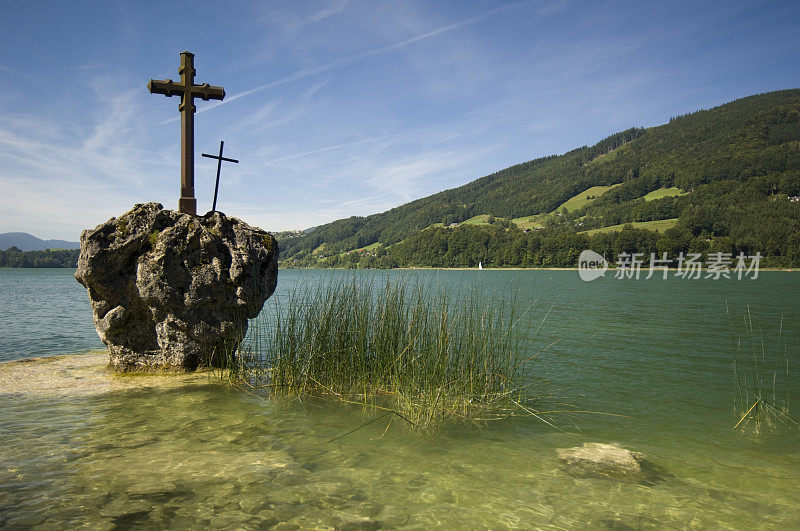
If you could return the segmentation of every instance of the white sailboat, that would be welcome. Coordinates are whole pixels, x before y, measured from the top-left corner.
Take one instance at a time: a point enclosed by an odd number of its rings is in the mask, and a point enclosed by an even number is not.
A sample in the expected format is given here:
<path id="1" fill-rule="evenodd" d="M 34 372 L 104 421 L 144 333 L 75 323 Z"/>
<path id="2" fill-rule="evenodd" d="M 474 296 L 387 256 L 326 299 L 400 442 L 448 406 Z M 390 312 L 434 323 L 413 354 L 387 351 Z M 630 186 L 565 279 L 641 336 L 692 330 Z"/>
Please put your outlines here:
<path id="1" fill-rule="evenodd" d="M 479 260 L 478 269 L 478 270 L 482 270 L 483 269 L 482 264 L 481 260 L 480 262 Z"/>

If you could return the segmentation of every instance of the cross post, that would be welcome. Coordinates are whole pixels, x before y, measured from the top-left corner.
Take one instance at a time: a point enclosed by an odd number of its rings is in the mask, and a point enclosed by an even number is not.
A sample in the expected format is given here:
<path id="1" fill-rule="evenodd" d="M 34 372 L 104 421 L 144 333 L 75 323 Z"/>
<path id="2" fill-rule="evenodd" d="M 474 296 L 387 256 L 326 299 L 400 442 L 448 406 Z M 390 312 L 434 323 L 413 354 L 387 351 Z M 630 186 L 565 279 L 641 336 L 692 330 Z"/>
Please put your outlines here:
<path id="1" fill-rule="evenodd" d="M 170 79 L 164 80 L 150 80 L 147 86 L 150 93 L 162 94 L 168 97 L 178 94 L 181 98 L 179 109 L 181 116 L 181 195 L 179 201 L 179 212 L 196 215 L 196 200 L 194 192 L 194 116 L 196 109 L 193 98 L 198 97 L 206 101 L 210 99 L 223 100 L 225 96 L 224 88 L 205 83 L 198 85 L 193 82 L 196 72 L 193 63 L 194 54 L 185 50 L 181 54 L 181 62 L 179 70 L 181 77 L 181 83 L 174 82 Z"/>
<path id="2" fill-rule="evenodd" d="M 216 207 L 219 183 L 221 167 L 222 160 L 234 163 L 238 163 L 239 161 L 235 159 L 223 157 L 222 155 L 223 151 L 224 141 L 220 141 L 219 155 L 218 156 L 202 153 L 202 156 L 218 160 L 215 189 L 214 194 L 213 204 L 211 212 L 216 211 Z"/>

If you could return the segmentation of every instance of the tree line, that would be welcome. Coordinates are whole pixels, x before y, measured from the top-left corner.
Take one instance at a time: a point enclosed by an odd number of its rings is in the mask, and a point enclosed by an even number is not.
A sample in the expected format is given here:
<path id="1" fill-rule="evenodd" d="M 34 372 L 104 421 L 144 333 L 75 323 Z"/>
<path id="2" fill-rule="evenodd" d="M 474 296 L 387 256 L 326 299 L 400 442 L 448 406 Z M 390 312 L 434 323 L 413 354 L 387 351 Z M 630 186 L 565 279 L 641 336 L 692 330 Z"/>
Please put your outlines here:
<path id="1" fill-rule="evenodd" d="M 13 246 L 4 251 L 0 251 L 0 267 L 19 268 L 76 268 L 80 251 L 79 249 L 57 250 L 20 251 L 17 247 Z"/>
<path id="2" fill-rule="evenodd" d="M 758 201 L 744 201 L 738 209 L 730 208 L 725 199 L 729 193 L 734 197 L 743 193 L 732 188 L 714 200 L 705 201 L 701 204 L 688 204 L 675 227 L 659 232 L 625 226 L 619 231 L 594 233 L 580 231 L 570 222 L 531 231 L 522 231 L 509 221 L 498 219 L 490 225 L 461 225 L 455 228 L 431 227 L 391 246 L 379 245 L 369 250 L 338 253 L 301 253 L 283 261 L 282 267 L 392 268 L 399 267 L 476 267 L 480 261 L 484 267 L 576 267 L 580 251 L 591 248 L 613 263 L 620 253 L 642 253 L 648 260 L 651 253 L 676 259 L 680 253 L 699 253 L 706 261 L 711 253 L 753 256 L 757 253 L 764 257 L 761 262 L 762 267 L 800 267 L 800 202 L 790 202 L 786 196 L 763 197 Z"/>

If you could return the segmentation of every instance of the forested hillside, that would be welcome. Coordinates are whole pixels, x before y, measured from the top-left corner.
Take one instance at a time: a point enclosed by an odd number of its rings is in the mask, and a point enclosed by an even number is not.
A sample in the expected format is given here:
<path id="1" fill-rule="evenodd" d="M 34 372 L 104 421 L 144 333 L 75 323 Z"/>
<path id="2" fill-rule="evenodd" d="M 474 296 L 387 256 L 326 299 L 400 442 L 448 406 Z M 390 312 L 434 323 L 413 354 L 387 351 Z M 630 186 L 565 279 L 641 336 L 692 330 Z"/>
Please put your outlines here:
<path id="1" fill-rule="evenodd" d="M 639 252 L 717 251 L 766 255 L 766 264 L 777 266 L 800 266 L 800 203 L 790 199 L 800 194 L 800 90 L 792 89 L 747 97 L 715 108 L 673 118 L 666 125 L 644 129 L 631 129 L 608 137 L 595 145 L 516 165 L 466 184 L 372 216 L 347 218 L 280 240 L 282 266 L 394 267 L 399 266 L 474 266 L 479 261 L 494 266 L 575 266 L 576 252 L 588 247 L 607 254 L 622 249 Z M 668 219 L 673 227 L 656 232 L 628 227 L 621 231 L 586 231 L 633 222 L 645 222 Z M 493 223 L 461 224 L 479 215 L 490 215 Z M 583 192 L 613 185 L 596 197 Z M 579 208 L 559 207 L 569 200 Z"/>

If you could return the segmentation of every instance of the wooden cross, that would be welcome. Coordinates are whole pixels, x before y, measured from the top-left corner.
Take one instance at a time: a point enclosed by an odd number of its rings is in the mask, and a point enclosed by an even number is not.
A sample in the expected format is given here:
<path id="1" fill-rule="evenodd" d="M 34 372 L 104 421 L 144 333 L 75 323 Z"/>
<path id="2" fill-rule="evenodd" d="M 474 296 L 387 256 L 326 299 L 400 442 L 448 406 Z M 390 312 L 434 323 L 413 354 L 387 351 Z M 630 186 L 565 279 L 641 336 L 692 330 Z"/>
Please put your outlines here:
<path id="1" fill-rule="evenodd" d="M 235 159 L 223 157 L 222 155 L 223 151 L 224 141 L 220 142 L 219 154 L 218 156 L 202 153 L 202 156 L 218 160 L 216 179 L 213 204 L 211 212 L 216 211 L 216 207 L 219 183 L 221 167 L 222 160 L 234 163 L 238 163 L 239 161 Z"/>
<path id="2" fill-rule="evenodd" d="M 181 195 L 179 201 L 179 212 L 196 215 L 196 199 L 194 195 L 194 116 L 196 109 L 193 99 L 199 97 L 206 101 L 210 99 L 223 100 L 226 94 L 222 87 L 212 86 L 207 83 L 196 85 L 194 79 L 196 71 L 193 64 L 194 54 L 185 50 L 181 54 L 181 62 L 179 70 L 181 77 L 181 83 L 174 82 L 170 79 L 164 80 L 157 80 L 151 79 L 147 85 L 150 93 L 163 94 L 168 97 L 175 95 L 181 95 L 181 101 L 179 108 L 181 115 Z"/>

